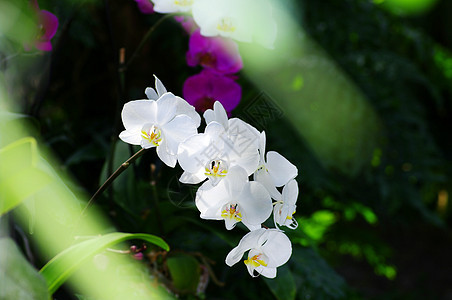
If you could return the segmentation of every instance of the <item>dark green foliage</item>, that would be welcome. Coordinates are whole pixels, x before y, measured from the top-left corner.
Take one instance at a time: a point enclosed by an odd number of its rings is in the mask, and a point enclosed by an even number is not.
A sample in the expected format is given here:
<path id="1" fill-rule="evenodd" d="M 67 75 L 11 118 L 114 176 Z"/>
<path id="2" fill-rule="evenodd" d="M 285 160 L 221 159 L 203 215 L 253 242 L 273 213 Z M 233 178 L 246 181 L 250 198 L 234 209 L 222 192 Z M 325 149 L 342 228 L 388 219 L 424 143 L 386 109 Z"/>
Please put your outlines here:
<path id="1" fill-rule="evenodd" d="M 300 224 L 298 229 L 288 233 L 293 243 L 293 254 L 289 262 L 278 270 L 277 279 L 251 278 L 242 261 L 231 268 L 224 264 L 225 257 L 247 231 L 241 226 L 226 232 L 223 222 L 200 220 L 194 201 L 197 186 L 179 184 L 180 168 L 170 169 L 160 162 L 153 148 L 128 168 L 96 201 L 95 206 L 109 214 L 118 231 L 150 233 L 162 237 L 173 249 L 167 254 L 158 253 L 154 262 L 151 258 L 152 251 L 145 251 L 144 268 L 159 272 L 162 281 L 182 298 L 236 299 L 426 299 L 430 295 L 442 300 L 450 296 L 451 240 L 449 233 L 452 219 L 450 204 L 442 208 L 437 204 L 440 191 L 452 194 L 452 137 L 452 39 L 450 35 L 450 2 L 443 0 L 422 17 L 397 17 L 369 0 L 303 0 L 290 3 L 296 19 L 313 42 L 308 51 L 324 51 L 339 68 L 334 70 L 324 66 L 315 74 L 302 74 L 298 81 L 284 82 L 288 88 L 299 88 L 320 78 L 330 79 L 331 72 L 344 72 L 364 95 L 363 99 L 378 119 L 378 133 L 364 136 L 375 146 L 370 157 L 358 152 L 360 167 L 341 168 L 334 164 L 335 156 L 328 157 L 328 163 L 320 159 L 309 142 L 287 118 L 284 112 L 261 126 L 267 133 L 267 149 L 279 152 L 298 167 L 300 193 L 295 216 Z M 34 56 L 21 57 L 0 64 L 2 72 L 30 61 L 34 67 L 22 78 L 23 67 L 7 81 L 25 87 L 9 92 L 19 100 L 24 115 L 30 115 L 44 141 L 61 159 L 61 168 L 70 172 L 88 194 L 92 194 L 119 165 L 137 151 L 116 138 L 122 129 L 120 110 L 126 101 L 145 98 L 144 89 L 154 84 L 153 73 L 175 94 L 180 96 L 184 79 L 198 71 L 185 65 L 188 36 L 175 21 L 164 21 L 126 71 L 119 72 L 119 49 L 124 47 L 126 61 L 130 58 L 146 32 L 162 15 L 141 15 L 132 0 L 75 2 L 47 0 L 41 6 L 58 14 L 61 25 L 55 41 L 55 51 L 34 66 Z M 238 80 L 243 89 L 243 100 L 233 114 L 248 121 L 245 109 L 263 92 L 243 75 Z M 205 290 L 197 291 L 197 284 L 204 273 L 210 280 Z M 276 84 L 289 77 L 282 71 L 270 79 Z M 13 53 L 15 43 L 1 45 L 0 52 Z M 352 98 L 337 85 L 329 93 Z M 434 245 L 441 240 L 441 250 Z M 276 96 L 272 101 L 280 105 Z M 364 124 L 351 124 L 359 128 Z"/>

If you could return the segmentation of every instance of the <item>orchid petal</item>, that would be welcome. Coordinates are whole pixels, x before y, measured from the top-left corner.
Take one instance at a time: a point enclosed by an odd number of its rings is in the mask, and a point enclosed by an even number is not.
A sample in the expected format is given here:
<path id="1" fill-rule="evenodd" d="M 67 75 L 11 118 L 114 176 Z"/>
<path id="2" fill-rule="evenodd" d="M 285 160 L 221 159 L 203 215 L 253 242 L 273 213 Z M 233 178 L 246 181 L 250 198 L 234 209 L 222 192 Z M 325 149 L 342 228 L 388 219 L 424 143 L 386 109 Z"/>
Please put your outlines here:
<path id="1" fill-rule="evenodd" d="M 266 243 L 261 248 L 265 255 L 269 256 L 268 267 L 277 267 L 282 265 L 288 261 L 292 253 L 292 246 L 290 240 L 283 232 L 273 229 L 268 229 L 268 239 Z"/>
<path id="2" fill-rule="evenodd" d="M 260 160 L 260 164 L 263 164 L 265 161 L 264 157 L 266 145 L 266 136 L 265 131 L 262 131 L 259 137 L 259 146 Z"/>
<path id="3" fill-rule="evenodd" d="M 220 139 L 221 140 L 222 140 L 226 133 L 224 127 L 219 123 L 215 121 L 209 122 L 205 129 L 205 134 L 208 135 L 211 139 L 216 141 Z"/>
<path id="4" fill-rule="evenodd" d="M 186 171 L 185 170 L 179 179 L 180 182 L 188 184 L 197 184 L 201 182 L 207 178 L 204 174 L 203 170 L 201 168 L 200 171 L 197 173 L 190 173 Z"/>
<path id="5" fill-rule="evenodd" d="M 171 121 L 163 126 L 162 129 L 164 133 L 167 144 L 168 150 L 170 154 L 175 155 L 178 153 L 178 148 L 180 143 L 184 141 L 188 138 L 196 134 L 197 134 L 197 130 L 193 120 L 189 117 L 185 115 L 178 115 Z"/>
<path id="6" fill-rule="evenodd" d="M 125 130 L 120 133 L 119 138 L 123 141 L 130 144 L 135 145 L 141 145 L 142 138 L 141 135 L 141 130 L 139 129 L 133 129 L 135 130 L 130 129 L 129 130 Z"/>
<path id="7" fill-rule="evenodd" d="M 244 187 L 241 193 L 238 197 L 238 203 L 241 208 L 243 216 L 242 222 L 246 227 L 253 226 L 253 230 L 254 229 L 269 218 L 271 214 L 273 209 L 272 202 L 270 196 L 264 187 L 260 183 L 256 182 L 248 182 Z"/>
<path id="8" fill-rule="evenodd" d="M 261 267 L 263 266 L 256 268 L 256 272 L 257 272 L 261 275 L 268 278 L 275 278 L 277 274 L 277 270 L 276 267 L 272 268 L 273 267 Z"/>
<path id="9" fill-rule="evenodd" d="M 159 97 L 154 89 L 150 87 L 148 87 L 145 89 L 145 93 L 148 98 L 148 99 L 153 100 L 157 100 Z"/>
<path id="10" fill-rule="evenodd" d="M 191 2 L 189 1 L 185 3 L 187 4 L 178 4 L 178 3 L 174 1 L 164 0 L 152 0 L 154 3 L 154 11 L 161 13 L 166 13 L 185 12 L 189 12 L 191 9 Z M 181 1 L 179 2 L 183 2 L 185 1 Z"/>
<path id="11" fill-rule="evenodd" d="M 176 112 L 177 115 L 182 114 L 189 116 L 194 122 L 197 128 L 199 127 L 201 122 L 201 118 L 197 112 L 196 112 L 195 108 L 182 98 L 177 96 L 175 96 L 175 100 Z"/>
<path id="12" fill-rule="evenodd" d="M 138 128 L 140 131 L 144 124 L 156 122 L 157 109 L 157 105 L 155 101 L 149 100 L 134 100 L 136 101 L 131 101 L 125 104 L 121 114 L 124 127 L 127 129 L 125 130 L 131 129 L 135 130 Z"/>
<path id="13" fill-rule="evenodd" d="M 225 130 L 227 130 L 229 125 L 228 120 L 227 114 L 223 106 L 220 101 L 215 101 L 213 108 L 213 110 L 209 109 L 205 111 L 203 116 L 206 121 L 206 125 L 214 121 L 218 122 L 219 123 L 223 126 Z"/>
<path id="14" fill-rule="evenodd" d="M 270 195 L 274 200 L 278 201 L 282 199 L 282 195 L 281 194 L 276 188 L 272 178 L 266 169 L 265 166 L 261 166 L 254 174 L 254 180 L 259 182 L 266 188 Z"/>
<path id="15" fill-rule="evenodd" d="M 159 97 L 163 96 L 167 91 L 165 87 L 161 81 L 160 81 L 156 75 L 154 75 L 155 79 L 155 87 L 157 91 Z"/>
<path id="16" fill-rule="evenodd" d="M 244 253 L 252 248 L 256 247 L 261 239 L 267 235 L 267 230 L 262 228 L 250 232 L 245 235 L 240 241 L 238 245 L 229 252 L 225 260 L 226 264 L 230 266 L 234 265 L 242 259 Z"/>
<path id="17" fill-rule="evenodd" d="M 177 155 L 172 155 L 172 154 L 168 152 L 167 147 L 166 141 L 167 140 L 163 139 L 162 143 L 158 146 L 156 151 L 159 158 L 168 166 L 174 168 L 177 162 Z"/>
<path id="18" fill-rule="evenodd" d="M 157 116 L 157 123 L 161 125 L 165 124 L 172 120 L 176 114 L 175 97 L 172 93 L 166 93 L 162 95 L 161 95 L 159 99 L 156 101 L 158 107 Z"/>
<path id="19" fill-rule="evenodd" d="M 210 148 L 211 144 L 211 140 L 209 136 L 205 134 L 198 134 L 190 137 L 179 145 L 178 152 L 178 157 L 179 163 L 183 170 L 190 173 L 197 173 L 201 170 L 203 170 L 206 164 L 216 157 L 210 157 L 208 152 L 205 150 Z"/>
<path id="20" fill-rule="evenodd" d="M 58 19 L 54 14 L 50 12 L 45 10 L 41 10 L 38 14 L 41 23 L 45 30 L 44 34 L 41 38 L 45 41 L 50 41 L 51 38 L 56 34 L 59 23 Z"/>
<path id="21" fill-rule="evenodd" d="M 233 145 L 229 145 L 235 148 L 235 152 L 239 153 L 239 154 L 243 151 L 247 150 L 258 151 L 260 135 L 259 131 L 255 128 L 249 124 L 240 119 L 236 118 L 228 119 L 228 124 L 227 128 L 229 138 L 233 141 Z"/>
<path id="22" fill-rule="evenodd" d="M 226 186 L 222 181 L 214 187 L 209 181 L 207 181 L 201 185 L 196 194 L 195 203 L 197 207 L 200 212 L 200 217 L 204 219 L 222 220 L 221 213 L 221 209 L 228 201 L 228 191 Z"/>
<path id="23" fill-rule="evenodd" d="M 215 121 L 216 121 L 221 124 L 222 124 L 226 131 L 228 128 L 228 117 L 226 111 L 221 103 L 222 102 L 217 101 L 214 103 L 214 107 Z"/>
<path id="24" fill-rule="evenodd" d="M 284 204 L 286 204 L 290 206 L 295 205 L 296 202 L 298 197 L 299 191 L 298 185 L 296 180 L 292 179 L 285 185 L 283 189 L 282 194 L 284 200 Z"/>
<path id="25" fill-rule="evenodd" d="M 229 195 L 233 196 L 235 195 L 239 195 L 239 193 L 241 193 L 248 181 L 248 177 L 245 170 L 239 166 L 234 166 L 228 170 L 228 174 L 224 180 L 225 182 L 226 187 L 228 190 Z"/>
<path id="26" fill-rule="evenodd" d="M 215 115 L 213 110 L 212 109 L 208 109 L 204 112 L 203 116 L 205 120 L 206 124 L 210 124 L 211 122 L 215 120 Z"/>
<path id="27" fill-rule="evenodd" d="M 267 154 L 267 168 L 270 175 L 273 179 L 275 186 L 278 187 L 285 185 L 288 181 L 296 177 L 298 173 L 296 166 L 291 163 L 285 158 L 277 152 L 273 151 L 269 151 Z"/>

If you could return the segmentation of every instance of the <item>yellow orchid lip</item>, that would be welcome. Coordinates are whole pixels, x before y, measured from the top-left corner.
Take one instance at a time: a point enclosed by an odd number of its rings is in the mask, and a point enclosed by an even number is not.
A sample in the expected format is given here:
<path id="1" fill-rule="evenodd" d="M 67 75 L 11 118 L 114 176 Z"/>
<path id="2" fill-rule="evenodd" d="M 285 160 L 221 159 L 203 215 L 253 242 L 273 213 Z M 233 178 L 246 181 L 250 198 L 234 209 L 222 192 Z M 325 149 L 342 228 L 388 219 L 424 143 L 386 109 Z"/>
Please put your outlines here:
<path id="1" fill-rule="evenodd" d="M 205 175 L 209 177 L 209 176 L 214 177 L 224 177 L 227 175 L 228 171 L 228 167 L 227 163 L 220 159 L 215 159 L 208 163 L 205 167 Z"/>
<path id="2" fill-rule="evenodd" d="M 233 24 L 232 20 L 229 18 L 222 18 L 218 24 L 217 25 L 217 29 L 221 31 L 228 32 L 233 32 L 237 29 L 236 28 Z"/>
<path id="3" fill-rule="evenodd" d="M 262 254 L 257 254 L 259 255 L 254 255 L 253 257 L 249 258 L 243 262 L 247 265 L 252 265 L 253 267 L 257 267 L 262 265 L 263 266 L 267 266 L 267 262 L 266 264 L 265 260 L 261 259 Z"/>
<path id="4" fill-rule="evenodd" d="M 153 125 L 149 130 L 150 131 L 141 130 L 142 138 L 148 141 L 154 145 L 155 146 L 159 146 L 162 141 L 161 132 L 161 131 L 157 126 Z"/>
<path id="5" fill-rule="evenodd" d="M 226 218 L 237 221 L 235 222 L 239 222 L 242 220 L 242 216 L 238 208 L 238 204 L 230 204 L 229 206 L 225 206 L 227 207 L 222 211 L 221 216 L 226 219 Z"/>
<path id="6" fill-rule="evenodd" d="M 174 3 L 175 5 L 184 6 L 191 6 L 193 4 L 193 0 L 175 0 Z"/>

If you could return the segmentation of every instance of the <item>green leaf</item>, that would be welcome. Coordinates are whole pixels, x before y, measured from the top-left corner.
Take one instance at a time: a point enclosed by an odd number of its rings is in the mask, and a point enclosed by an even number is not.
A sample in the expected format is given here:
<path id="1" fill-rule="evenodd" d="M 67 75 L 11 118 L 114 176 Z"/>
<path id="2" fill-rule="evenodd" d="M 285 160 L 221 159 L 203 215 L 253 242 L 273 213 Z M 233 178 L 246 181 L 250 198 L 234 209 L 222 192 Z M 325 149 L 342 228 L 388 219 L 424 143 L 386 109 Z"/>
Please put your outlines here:
<path id="1" fill-rule="evenodd" d="M 49 292 L 53 294 L 68 278 L 83 263 L 94 255 L 103 250 L 114 245 L 130 239 L 140 239 L 158 246 L 169 252 L 169 247 L 167 243 L 157 236 L 146 234 L 135 234 L 115 232 L 79 243 L 68 248 L 60 253 L 47 263 L 40 271 L 46 280 Z"/>
<path id="2" fill-rule="evenodd" d="M 39 157 L 36 140 L 30 137 L 19 140 L 1 149 L 0 150 L 0 216 L 14 208 L 27 198 L 46 187 L 52 181 L 50 176 L 38 168 Z"/>
<path id="3" fill-rule="evenodd" d="M 20 250 L 11 238 L 0 238 L 0 299 L 21 299 L 25 300 L 32 299 L 49 299 L 49 295 L 46 287 L 46 283 L 43 277 L 38 272 L 23 256 Z"/>
<path id="4" fill-rule="evenodd" d="M 293 250 L 291 261 L 292 269 L 294 277 L 296 277 L 299 297 L 303 299 L 337 299 L 345 296 L 345 290 L 346 286 L 343 278 L 335 272 L 321 256 L 311 248 L 303 248 L 296 246 Z"/>
<path id="5" fill-rule="evenodd" d="M 168 268 L 171 275 L 174 287 L 181 293 L 195 293 L 199 282 L 200 274 L 200 266 L 198 261 L 194 257 L 187 255 L 182 255 L 168 258 L 167 263 Z"/>
<path id="6" fill-rule="evenodd" d="M 287 265 L 285 265 L 277 269 L 277 275 L 274 279 L 264 278 L 264 281 L 270 289 L 271 291 L 278 300 L 290 300 L 295 299 L 296 295 L 296 289 L 297 289 L 292 273 L 289 269 Z"/>

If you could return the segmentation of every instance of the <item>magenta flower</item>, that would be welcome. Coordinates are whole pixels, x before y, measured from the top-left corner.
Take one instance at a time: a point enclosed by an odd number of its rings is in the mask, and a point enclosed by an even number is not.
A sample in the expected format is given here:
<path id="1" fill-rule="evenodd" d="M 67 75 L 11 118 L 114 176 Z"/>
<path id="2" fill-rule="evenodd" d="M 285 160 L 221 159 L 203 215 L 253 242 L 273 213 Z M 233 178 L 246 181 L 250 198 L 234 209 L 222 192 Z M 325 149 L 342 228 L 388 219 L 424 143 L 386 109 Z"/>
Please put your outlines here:
<path id="1" fill-rule="evenodd" d="M 189 49 L 186 55 L 187 63 L 190 66 L 200 65 L 205 68 L 219 73 L 228 74 L 232 74 L 241 70 L 243 66 L 243 62 L 239 53 L 237 44 L 229 38 L 215 37 L 206 37 L 201 35 L 199 28 L 190 36 L 189 45 Z"/>
<path id="2" fill-rule="evenodd" d="M 198 29 L 198 28 L 192 17 L 188 16 L 175 16 L 174 19 L 181 24 L 181 25 L 186 32 L 190 35 L 195 31 Z"/>
<path id="3" fill-rule="evenodd" d="M 229 77 L 216 73 L 205 70 L 199 74 L 189 77 L 185 82 L 183 88 L 183 96 L 187 102 L 195 107 L 198 111 L 203 112 L 207 109 L 211 109 L 215 101 L 219 101 L 228 113 L 232 111 L 239 103 L 241 98 L 241 86 Z"/>
<path id="4" fill-rule="evenodd" d="M 52 45 L 50 41 L 56 33 L 59 24 L 58 19 L 55 15 L 45 10 L 40 10 L 37 0 L 32 0 L 31 3 L 32 7 L 36 10 L 38 21 L 38 34 L 34 43 L 34 46 L 38 49 L 42 51 L 52 51 Z"/>
<path id="5" fill-rule="evenodd" d="M 144 14 L 153 14 L 154 12 L 154 8 L 153 3 L 149 0 L 135 0 L 140 11 Z"/>

